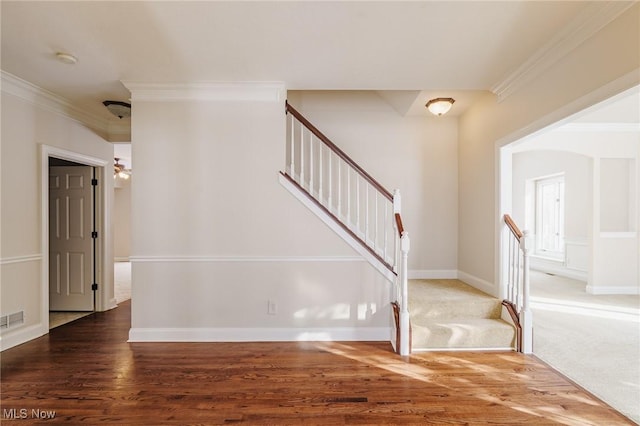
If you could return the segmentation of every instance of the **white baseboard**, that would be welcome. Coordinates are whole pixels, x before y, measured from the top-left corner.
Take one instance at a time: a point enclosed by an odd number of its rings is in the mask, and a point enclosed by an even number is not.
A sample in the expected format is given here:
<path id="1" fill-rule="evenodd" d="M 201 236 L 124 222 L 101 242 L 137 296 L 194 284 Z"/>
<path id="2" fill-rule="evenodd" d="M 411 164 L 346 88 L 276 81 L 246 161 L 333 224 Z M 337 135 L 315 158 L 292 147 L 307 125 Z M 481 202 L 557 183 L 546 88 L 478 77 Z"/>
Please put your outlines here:
<path id="1" fill-rule="evenodd" d="M 586 292 L 590 294 L 599 295 L 636 295 L 640 294 L 640 288 L 632 286 L 596 286 L 586 285 Z"/>
<path id="2" fill-rule="evenodd" d="M 48 333 L 48 328 L 47 330 L 41 322 L 27 327 L 21 328 L 11 332 L 7 331 L 0 337 L 0 351 L 3 351 L 37 338 L 42 336 Z"/>
<path id="3" fill-rule="evenodd" d="M 131 328 L 129 334 L 129 342 L 273 342 L 296 341 L 390 341 L 390 327 L 373 327 L 365 328 L 354 327 L 352 328 Z"/>
<path id="4" fill-rule="evenodd" d="M 498 297 L 499 291 L 498 286 L 491 283 L 487 281 L 467 273 L 459 270 L 458 273 L 458 279 L 466 283 L 479 290 L 495 297 Z"/>
<path id="5" fill-rule="evenodd" d="M 107 306 L 105 310 L 110 310 L 115 308 L 118 306 L 116 298 L 113 298 L 109 300 Z"/>
<path id="6" fill-rule="evenodd" d="M 409 270 L 408 275 L 408 279 L 458 279 L 458 270 Z"/>
<path id="7" fill-rule="evenodd" d="M 567 268 L 560 263 L 558 265 L 554 265 L 550 262 L 534 261 L 532 257 L 531 265 L 531 269 L 537 271 L 556 275 L 580 281 L 587 282 L 588 278 L 588 273 L 584 271 Z"/>

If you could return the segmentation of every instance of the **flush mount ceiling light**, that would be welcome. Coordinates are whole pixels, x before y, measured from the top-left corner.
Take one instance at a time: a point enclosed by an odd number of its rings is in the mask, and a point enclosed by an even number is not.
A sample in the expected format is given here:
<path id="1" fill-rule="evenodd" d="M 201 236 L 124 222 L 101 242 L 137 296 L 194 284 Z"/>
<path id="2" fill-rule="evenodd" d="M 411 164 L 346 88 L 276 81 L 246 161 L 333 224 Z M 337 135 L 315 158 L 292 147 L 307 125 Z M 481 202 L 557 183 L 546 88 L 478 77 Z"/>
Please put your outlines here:
<path id="1" fill-rule="evenodd" d="M 428 101 L 425 106 L 431 113 L 435 115 L 440 116 L 446 113 L 450 110 L 452 106 L 455 101 L 453 98 L 436 98 Z"/>
<path id="2" fill-rule="evenodd" d="M 78 59 L 73 55 L 68 53 L 60 52 L 56 52 L 56 57 L 59 61 L 63 63 L 72 65 L 77 63 Z"/>
<path id="3" fill-rule="evenodd" d="M 107 100 L 102 102 L 105 107 L 113 114 L 121 119 L 124 117 L 131 117 L 131 106 L 128 102 L 114 101 Z"/>

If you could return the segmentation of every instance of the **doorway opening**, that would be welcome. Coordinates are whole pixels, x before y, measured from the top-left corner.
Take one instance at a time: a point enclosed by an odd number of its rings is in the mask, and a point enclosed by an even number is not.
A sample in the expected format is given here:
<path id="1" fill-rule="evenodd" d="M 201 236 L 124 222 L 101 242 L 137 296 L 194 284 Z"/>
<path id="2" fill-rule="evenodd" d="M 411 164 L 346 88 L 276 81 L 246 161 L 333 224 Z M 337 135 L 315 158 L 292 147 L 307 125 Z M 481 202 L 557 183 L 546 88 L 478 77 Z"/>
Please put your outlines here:
<path id="1" fill-rule="evenodd" d="M 108 182 L 105 178 L 110 176 L 109 161 L 41 144 L 41 244 L 43 255 L 41 275 L 41 314 L 43 329 L 48 330 L 54 327 L 97 311 L 102 311 L 115 307 L 115 301 L 109 298 L 113 286 L 107 247 L 109 215 Z M 49 316 L 52 311 L 66 314 Z"/>
<path id="2" fill-rule="evenodd" d="M 97 286 L 96 252 L 95 248 L 98 235 L 95 211 L 96 207 L 96 190 L 98 181 L 95 168 L 88 165 L 49 156 L 49 328 L 51 329 L 88 315 L 95 310 L 95 293 Z"/>
<path id="3" fill-rule="evenodd" d="M 640 418 L 637 401 L 640 396 L 638 358 L 640 354 L 637 328 L 640 321 L 640 201 L 640 147 L 637 142 L 640 129 L 638 110 L 640 86 L 625 91 L 525 138 L 499 148 L 500 174 L 500 213 L 509 213 L 521 228 L 529 231 L 531 307 L 533 319 L 533 353 L 540 358 L 635 421 Z M 505 280 L 504 271 L 505 260 L 500 252 L 501 283 Z"/>

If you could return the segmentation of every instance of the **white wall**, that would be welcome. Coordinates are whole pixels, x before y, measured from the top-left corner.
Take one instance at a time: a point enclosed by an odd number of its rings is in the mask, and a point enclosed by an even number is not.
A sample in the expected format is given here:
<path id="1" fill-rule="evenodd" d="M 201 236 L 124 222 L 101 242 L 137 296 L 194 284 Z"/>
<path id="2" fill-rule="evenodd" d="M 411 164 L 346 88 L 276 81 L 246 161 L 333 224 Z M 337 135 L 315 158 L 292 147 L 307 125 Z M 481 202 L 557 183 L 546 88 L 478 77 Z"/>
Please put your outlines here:
<path id="1" fill-rule="evenodd" d="M 114 191 L 113 226 L 114 250 L 114 257 L 116 261 L 128 261 L 130 256 L 131 212 L 131 184 L 132 178 L 126 179 L 119 178 Z"/>
<path id="2" fill-rule="evenodd" d="M 48 304 L 48 291 L 43 288 L 42 266 L 49 254 L 43 253 L 41 241 L 41 157 L 40 150 L 42 144 L 99 159 L 112 163 L 112 146 L 101 137 L 77 122 L 49 108 L 45 108 L 37 88 L 3 73 L 2 78 L 1 113 L 2 122 L 1 135 L 1 198 L 0 313 L 7 314 L 24 310 L 24 325 L 2 331 L 1 348 L 5 349 L 39 336 L 48 332 L 48 315 L 41 308 Z M 104 260 L 103 288 L 98 309 L 106 309 L 109 299 L 113 298 L 113 266 Z M 105 259 L 112 259 L 111 236 L 107 233 L 103 253 Z M 111 194 L 112 183 L 108 179 L 104 190 Z M 109 216 L 111 207 L 111 197 L 107 198 L 106 210 Z"/>
<path id="3" fill-rule="evenodd" d="M 285 123 L 283 90 L 267 100 L 259 96 L 260 88 L 244 90 L 241 84 L 233 87 L 213 87 L 210 98 L 199 93 L 197 101 L 188 97 L 175 99 L 175 92 L 154 91 L 151 95 L 131 84 L 133 106 L 132 143 L 135 177 L 132 181 L 132 340 L 287 340 L 323 338 L 388 340 L 390 335 L 390 286 L 381 276 L 279 184 L 277 173 L 285 167 Z M 267 314 L 268 301 L 276 302 L 277 314 Z M 168 165 L 180 173 L 167 173 Z"/>
<path id="4" fill-rule="evenodd" d="M 637 212 L 640 195 L 638 180 L 640 176 L 638 157 L 640 149 L 640 133 L 636 127 L 623 124 L 573 123 L 524 140 L 510 147 L 508 151 L 513 152 L 513 212 L 519 219 L 521 214 L 518 189 L 516 185 L 523 170 L 537 170 L 541 172 L 565 169 L 570 170 L 572 176 L 581 176 L 581 180 L 566 183 L 575 189 L 570 192 L 579 195 L 581 190 L 588 190 L 587 205 L 582 204 L 583 211 L 571 213 L 567 210 L 566 269 L 552 262 L 532 259 L 532 267 L 586 281 L 588 292 L 599 294 L 640 294 L 640 240 L 638 232 L 640 225 Z M 578 163 L 569 158 L 573 155 L 588 159 L 590 166 L 588 175 L 576 168 Z M 588 228 L 586 240 L 576 233 L 576 225 L 584 226 L 585 220 Z M 526 223 L 527 229 L 533 229 L 532 223 Z M 567 188 L 568 199 L 570 194 Z"/>
<path id="5" fill-rule="evenodd" d="M 412 277 L 455 278 L 457 274 L 458 204 L 457 128 L 458 122 L 455 117 L 402 116 L 374 91 L 289 91 L 289 102 L 328 137 L 375 178 L 388 190 L 400 189 L 402 196 L 402 214 L 405 227 L 411 238 L 411 250 L 409 258 L 409 268 Z"/>
<path id="6" fill-rule="evenodd" d="M 498 245 L 501 214 L 498 195 L 499 181 L 498 146 L 505 145 L 631 87 L 640 83 L 640 30 L 638 20 L 640 5 L 635 5 L 621 16 L 552 65 L 536 78 L 500 102 L 493 95 L 488 93 L 477 101 L 460 119 L 459 136 L 459 245 L 458 257 L 459 268 L 473 284 L 498 294 Z"/>
<path id="7" fill-rule="evenodd" d="M 512 208 L 512 216 L 519 225 L 531 232 L 532 238 L 535 229 L 534 216 L 530 208 L 533 207 L 535 194 L 527 194 L 527 185 L 533 179 L 555 174 L 563 173 L 565 180 L 565 233 L 566 251 L 567 259 L 563 259 L 559 262 L 541 262 L 536 263 L 536 259 L 532 258 L 532 267 L 586 281 L 589 267 L 588 247 L 591 228 L 592 214 L 592 160 L 586 156 L 569 152 L 540 150 L 520 152 L 513 155 L 512 164 L 513 169 L 512 182 L 513 199 Z"/>

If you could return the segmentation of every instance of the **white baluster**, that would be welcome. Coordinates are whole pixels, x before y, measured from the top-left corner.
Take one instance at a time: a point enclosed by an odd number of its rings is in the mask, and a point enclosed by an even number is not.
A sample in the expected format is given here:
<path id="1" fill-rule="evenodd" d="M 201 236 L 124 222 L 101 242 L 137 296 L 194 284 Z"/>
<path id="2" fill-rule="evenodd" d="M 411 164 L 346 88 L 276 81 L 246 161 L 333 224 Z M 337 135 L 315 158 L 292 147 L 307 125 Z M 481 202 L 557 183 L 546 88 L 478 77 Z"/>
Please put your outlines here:
<path id="1" fill-rule="evenodd" d="M 290 137 L 291 135 L 290 155 L 291 153 L 290 164 L 290 175 L 295 181 L 295 147 L 294 149 L 295 141 L 295 120 L 293 116 L 290 116 L 291 118 Z"/>
<path id="2" fill-rule="evenodd" d="M 511 235 L 509 240 L 510 244 L 509 253 L 509 288 L 508 286 L 509 298 L 508 296 L 509 301 L 515 304 L 516 300 L 515 299 L 515 287 L 514 289 L 515 281 L 515 257 L 517 252 L 517 248 L 513 246 L 515 241 L 513 235 Z"/>
<path id="3" fill-rule="evenodd" d="M 313 196 L 314 190 L 314 158 L 313 139 L 313 135 L 314 134 L 310 133 L 309 146 L 309 190 L 311 195 Z"/>
<path id="4" fill-rule="evenodd" d="M 523 339 L 522 352 L 526 354 L 531 354 L 533 351 L 533 317 L 530 306 L 529 257 L 529 252 L 527 240 L 528 235 L 528 231 L 524 230 L 519 244 L 523 254 L 523 305 L 521 313 L 522 339 Z"/>
<path id="5" fill-rule="evenodd" d="M 361 199 L 360 198 L 360 178 L 358 174 L 357 173 L 355 177 L 356 179 L 356 227 L 359 234 L 361 231 L 360 210 Z"/>
<path id="6" fill-rule="evenodd" d="M 302 122 L 300 125 L 300 183 L 303 189 L 305 187 L 304 170 L 305 159 L 304 156 L 304 139 L 305 127 L 304 129 Z"/>
<path id="7" fill-rule="evenodd" d="M 347 168 L 347 224 L 349 228 L 350 230 L 352 226 L 351 215 L 351 180 L 350 175 L 351 177 L 351 168 Z"/>
<path id="8" fill-rule="evenodd" d="M 323 198 L 324 200 L 323 187 L 323 177 L 324 171 L 323 167 L 324 145 L 325 144 L 321 143 L 319 145 L 319 155 L 318 153 L 319 161 L 319 173 L 318 180 L 319 180 L 318 199 L 322 206 L 323 204 L 324 206 Z"/>
<path id="9" fill-rule="evenodd" d="M 378 196 L 379 194 L 377 190 L 374 193 L 374 210 L 375 208 L 374 217 L 374 227 L 373 248 L 376 253 L 377 253 L 378 241 L 378 230 L 379 226 L 378 215 Z"/>
<path id="10" fill-rule="evenodd" d="M 342 212 L 342 200 L 341 196 L 342 192 L 341 184 L 341 178 L 342 162 L 340 158 L 338 158 L 337 167 L 338 171 L 337 178 L 337 214 L 338 218 L 341 218 Z"/>
<path id="11" fill-rule="evenodd" d="M 388 216 L 388 206 L 386 202 L 385 201 L 384 208 L 384 233 L 383 254 L 383 258 L 386 262 L 387 260 L 388 238 L 388 223 L 389 225 Z"/>
<path id="12" fill-rule="evenodd" d="M 398 272 L 400 261 L 399 238 L 400 238 L 396 220 L 395 215 L 397 213 L 401 213 L 401 195 L 399 189 L 395 189 L 393 197 L 393 210 L 392 208 L 393 216 L 392 220 L 393 222 L 394 236 L 393 240 L 394 244 L 393 250 L 394 256 L 394 270 L 397 274 Z"/>
<path id="13" fill-rule="evenodd" d="M 365 236 L 364 240 L 368 245 L 369 233 L 369 183 L 365 181 Z"/>
<path id="14" fill-rule="evenodd" d="M 328 152 L 328 208 L 331 213 L 332 210 L 332 152 L 330 149 Z"/>

